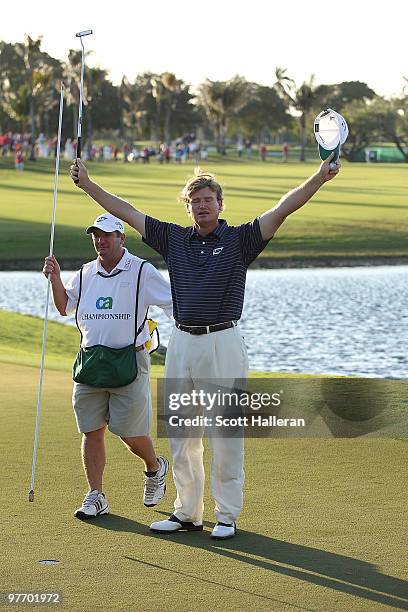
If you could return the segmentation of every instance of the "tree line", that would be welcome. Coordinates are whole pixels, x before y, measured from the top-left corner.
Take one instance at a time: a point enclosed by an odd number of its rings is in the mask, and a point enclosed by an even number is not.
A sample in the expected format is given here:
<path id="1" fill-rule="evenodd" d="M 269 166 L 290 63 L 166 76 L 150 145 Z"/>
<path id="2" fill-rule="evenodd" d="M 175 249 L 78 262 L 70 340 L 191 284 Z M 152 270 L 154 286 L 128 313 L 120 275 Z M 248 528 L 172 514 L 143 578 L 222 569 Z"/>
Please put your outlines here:
<path id="1" fill-rule="evenodd" d="M 301 84 L 296 84 L 283 68 L 277 67 L 271 78 L 270 86 L 260 85 L 237 75 L 226 81 L 215 81 L 207 79 L 193 91 L 191 85 L 170 72 L 161 73 L 145 72 L 138 75 L 132 83 L 125 75 L 119 85 L 113 85 L 106 70 L 99 68 L 87 68 L 84 86 L 84 134 L 91 143 L 95 135 L 109 133 L 124 141 L 150 140 L 167 143 L 184 135 L 200 132 L 204 138 L 215 142 L 218 152 L 224 153 L 228 139 L 243 139 L 258 143 L 296 139 L 300 145 L 300 159 L 305 160 L 305 147 L 312 136 L 311 121 L 323 108 L 332 107 L 346 117 L 350 131 L 348 141 L 341 151 L 349 161 L 357 160 L 367 146 L 374 142 L 383 141 L 393 143 L 408 163 L 408 91 L 403 87 L 400 96 L 390 99 L 379 96 L 364 82 L 352 81 L 335 84 L 316 84 L 313 76 Z M 63 80 L 66 87 L 66 103 L 63 131 L 64 138 L 76 136 L 81 60 L 81 51 L 70 49 L 66 61 L 55 59 L 41 49 L 42 39 L 26 35 L 23 42 L 11 43 L 0 41 L 0 134 L 10 131 L 29 132 L 33 141 L 40 132 L 47 136 L 55 133 L 58 119 L 59 81 Z"/>

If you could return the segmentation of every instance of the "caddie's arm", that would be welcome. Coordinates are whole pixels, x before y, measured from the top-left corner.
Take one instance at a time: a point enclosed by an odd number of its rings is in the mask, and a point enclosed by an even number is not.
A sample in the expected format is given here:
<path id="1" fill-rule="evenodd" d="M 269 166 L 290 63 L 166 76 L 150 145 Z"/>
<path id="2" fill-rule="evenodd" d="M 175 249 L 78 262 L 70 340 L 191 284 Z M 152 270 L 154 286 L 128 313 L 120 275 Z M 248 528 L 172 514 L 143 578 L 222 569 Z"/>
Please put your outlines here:
<path id="1" fill-rule="evenodd" d="M 70 168 L 70 175 L 74 183 L 95 201 L 107 211 L 124 221 L 139 232 L 144 237 L 145 235 L 145 214 L 135 208 L 128 202 L 106 191 L 96 183 L 90 179 L 89 175 L 85 166 L 78 158 L 73 163 Z"/>
<path id="2" fill-rule="evenodd" d="M 307 203 L 310 199 L 321 187 L 326 182 L 334 178 L 339 173 L 340 164 L 337 163 L 334 167 L 330 167 L 331 160 L 334 154 L 332 153 L 325 161 L 321 163 L 319 170 L 307 179 L 303 184 L 284 195 L 275 207 L 267 211 L 260 216 L 260 227 L 263 240 L 271 239 L 287 217 Z"/>
<path id="3" fill-rule="evenodd" d="M 60 272 L 60 267 L 54 255 L 50 257 L 46 257 L 43 269 L 44 274 L 48 279 L 48 275 L 50 275 L 50 279 L 54 303 L 59 313 L 63 316 L 67 316 L 66 309 L 68 298 L 66 291 L 61 279 Z"/>

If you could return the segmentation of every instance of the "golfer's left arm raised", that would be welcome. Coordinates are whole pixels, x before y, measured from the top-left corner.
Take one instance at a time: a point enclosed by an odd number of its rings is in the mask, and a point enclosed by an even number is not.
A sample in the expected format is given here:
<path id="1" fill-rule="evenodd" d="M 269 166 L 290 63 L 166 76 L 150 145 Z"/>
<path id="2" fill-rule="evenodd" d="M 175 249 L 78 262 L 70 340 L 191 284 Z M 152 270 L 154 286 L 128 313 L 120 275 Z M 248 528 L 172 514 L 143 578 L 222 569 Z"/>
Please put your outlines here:
<path id="1" fill-rule="evenodd" d="M 95 201 L 106 210 L 127 223 L 145 237 L 145 214 L 135 208 L 128 202 L 108 192 L 96 183 L 90 179 L 86 167 L 78 158 L 73 163 L 70 168 L 70 175 L 76 186 L 80 188 Z"/>
<path id="2" fill-rule="evenodd" d="M 284 195 L 275 207 L 267 211 L 260 216 L 260 226 L 262 237 L 265 241 L 271 239 L 287 217 L 307 203 L 310 199 L 321 187 L 326 182 L 334 178 L 339 172 L 339 164 L 332 168 L 330 164 L 333 154 L 321 164 L 319 170 L 307 179 L 303 184 Z"/>

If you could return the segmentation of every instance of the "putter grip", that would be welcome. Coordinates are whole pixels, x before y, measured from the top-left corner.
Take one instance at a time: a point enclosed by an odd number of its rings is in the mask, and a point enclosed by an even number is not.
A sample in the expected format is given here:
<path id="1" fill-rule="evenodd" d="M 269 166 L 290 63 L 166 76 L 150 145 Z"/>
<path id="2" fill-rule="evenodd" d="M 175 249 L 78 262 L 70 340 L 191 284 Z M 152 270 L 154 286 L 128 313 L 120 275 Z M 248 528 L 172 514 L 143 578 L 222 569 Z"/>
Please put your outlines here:
<path id="1" fill-rule="evenodd" d="M 80 135 L 77 139 L 76 155 L 76 159 L 80 159 L 81 157 L 81 138 Z M 74 180 L 74 184 L 78 184 L 79 181 L 78 180 Z M 76 165 L 78 168 L 78 164 L 76 161 Z"/>

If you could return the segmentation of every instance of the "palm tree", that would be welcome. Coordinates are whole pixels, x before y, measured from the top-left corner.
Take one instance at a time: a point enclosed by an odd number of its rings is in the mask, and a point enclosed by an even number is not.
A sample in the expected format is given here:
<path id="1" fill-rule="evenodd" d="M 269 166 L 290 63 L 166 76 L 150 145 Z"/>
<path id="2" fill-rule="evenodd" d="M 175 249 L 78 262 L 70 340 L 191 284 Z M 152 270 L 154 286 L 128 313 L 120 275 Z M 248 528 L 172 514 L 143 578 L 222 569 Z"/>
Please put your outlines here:
<path id="1" fill-rule="evenodd" d="M 236 76 L 228 81 L 212 81 L 208 79 L 199 87 L 199 93 L 198 98 L 205 111 L 208 118 L 213 127 L 215 132 L 217 152 L 225 154 L 225 139 L 229 122 L 237 113 L 245 107 L 251 97 L 252 89 L 251 84 L 241 77 Z"/>
<path id="2" fill-rule="evenodd" d="M 131 86 L 126 76 L 124 74 L 120 84 L 117 89 L 119 104 L 119 114 L 120 112 L 119 121 L 119 137 L 121 141 L 125 140 L 125 129 L 127 105 L 127 97 L 131 89 Z"/>
<path id="3" fill-rule="evenodd" d="M 151 76 L 149 73 L 145 75 L 139 75 L 135 83 L 131 83 L 126 76 L 123 76 L 121 83 L 118 89 L 118 93 L 120 101 L 120 111 L 121 113 L 120 128 L 123 139 L 127 136 L 127 130 L 130 130 L 130 136 L 132 140 L 136 140 L 138 131 L 141 133 L 141 126 L 146 116 L 145 101 L 146 103 L 146 96 L 151 95 L 151 86 L 150 82 Z"/>
<path id="4" fill-rule="evenodd" d="M 66 100 L 67 106 L 71 106 L 72 112 L 74 138 L 77 136 L 77 117 L 78 111 L 77 106 L 79 103 L 79 89 L 81 65 L 81 51 L 70 49 L 68 55 L 68 60 L 64 65 L 63 77 L 66 83 Z"/>
<path id="5" fill-rule="evenodd" d="M 156 118 L 155 125 L 156 123 L 155 136 L 155 140 L 162 140 L 161 135 L 162 130 L 160 126 L 161 122 L 161 114 L 162 102 L 164 98 L 165 94 L 165 87 L 163 81 L 159 75 L 153 75 L 150 80 L 150 92 L 154 99 L 156 104 Z"/>
<path id="6" fill-rule="evenodd" d="M 87 111 L 86 116 L 88 145 L 92 143 L 93 137 L 93 123 L 94 99 L 95 93 L 101 90 L 106 80 L 107 74 L 106 70 L 99 68 L 90 68 L 87 72 L 87 96 L 86 100 L 87 104 Z"/>
<path id="7" fill-rule="evenodd" d="M 29 35 L 25 35 L 24 43 L 16 43 L 16 52 L 23 60 L 26 71 L 26 75 L 29 95 L 29 111 L 31 127 L 31 137 L 32 145 L 30 157 L 30 160 L 35 161 L 34 149 L 36 125 L 35 124 L 36 111 L 35 98 L 35 88 L 37 79 L 36 76 L 36 72 L 42 67 L 43 55 L 40 48 L 42 40 L 41 36 L 36 39 L 32 39 Z"/>
<path id="8" fill-rule="evenodd" d="M 164 142 L 169 143 L 171 139 L 171 119 L 172 113 L 175 109 L 177 104 L 177 97 L 180 93 L 183 83 L 181 80 L 177 79 L 174 73 L 166 72 L 161 75 L 161 79 L 164 87 L 165 95 L 165 106 L 164 129 Z"/>
<path id="9" fill-rule="evenodd" d="M 27 120 L 30 116 L 30 103 L 31 91 L 29 85 L 26 83 L 20 84 L 17 88 L 12 86 L 11 81 L 7 78 L 3 81 L 2 101 L 2 105 L 7 115 L 19 124 L 22 132 L 27 131 Z"/>
<path id="10" fill-rule="evenodd" d="M 41 131 L 48 133 L 50 126 L 49 127 L 50 112 L 58 103 L 57 93 L 60 85 L 57 80 L 57 75 L 53 67 L 48 65 L 45 65 L 35 72 L 33 82 L 33 95 L 36 102 L 36 116 L 38 116 L 38 123 Z M 45 122 L 43 120 L 45 116 Z"/>
<path id="11" fill-rule="evenodd" d="M 66 91 L 67 101 L 67 105 L 71 106 L 73 115 L 73 137 L 76 138 L 77 134 L 77 127 L 78 113 L 82 59 L 82 54 L 80 50 L 76 50 L 70 49 L 68 55 L 68 60 L 64 65 L 63 75 L 67 86 Z M 83 103 L 86 107 L 88 96 L 88 90 L 86 81 L 84 79 L 84 88 Z M 85 58 L 91 53 L 87 50 L 85 54 Z"/>
<path id="12" fill-rule="evenodd" d="M 25 69 L 20 80 L 20 86 L 12 88 L 9 81 L 5 94 L 6 103 L 17 118 L 25 124 L 28 116 L 30 122 L 32 146 L 29 160 L 35 161 L 34 148 L 37 124 L 42 127 L 42 120 L 45 115 L 49 120 L 49 111 L 59 102 L 56 93 L 56 81 L 60 74 L 60 63 L 41 50 L 42 38 L 34 39 L 26 35 L 23 43 L 16 43 L 14 46 L 17 56 L 21 58 Z"/>
<path id="13" fill-rule="evenodd" d="M 306 122 L 312 110 L 317 105 L 319 94 L 319 88 L 314 85 L 314 75 L 311 75 L 309 81 L 303 82 L 301 86 L 297 87 L 293 79 L 286 75 L 286 69 L 277 67 L 275 73 L 276 80 L 275 87 L 284 100 L 299 113 L 301 149 L 300 154 L 300 161 L 305 161 L 306 129 Z"/>

